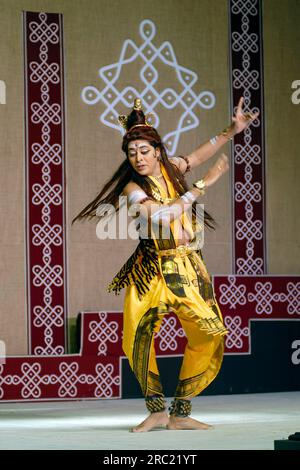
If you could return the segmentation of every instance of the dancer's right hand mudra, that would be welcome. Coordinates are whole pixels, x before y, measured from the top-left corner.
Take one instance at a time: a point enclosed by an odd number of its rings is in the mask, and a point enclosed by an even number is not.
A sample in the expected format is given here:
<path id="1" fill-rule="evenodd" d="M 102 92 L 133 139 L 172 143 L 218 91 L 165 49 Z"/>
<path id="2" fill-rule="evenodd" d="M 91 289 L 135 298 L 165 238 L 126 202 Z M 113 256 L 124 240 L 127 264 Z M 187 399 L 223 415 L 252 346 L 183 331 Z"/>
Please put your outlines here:
<path id="1" fill-rule="evenodd" d="M 226 154 L 222 152 L 222 154 L 214 164 L 208 171 L 204 177 L 203 179 L 205 182 L 205 186 L 208 187 L 215 183 L 229 168 L 228 158 Z"/>

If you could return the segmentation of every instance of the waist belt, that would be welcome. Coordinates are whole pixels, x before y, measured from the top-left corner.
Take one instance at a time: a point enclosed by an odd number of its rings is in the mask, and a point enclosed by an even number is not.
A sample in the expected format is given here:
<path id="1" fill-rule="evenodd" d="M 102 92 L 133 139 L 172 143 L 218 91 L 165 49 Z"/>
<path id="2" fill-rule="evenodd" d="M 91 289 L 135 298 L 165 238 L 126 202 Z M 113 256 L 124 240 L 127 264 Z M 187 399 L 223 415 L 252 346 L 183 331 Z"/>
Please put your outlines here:
<path id="1" fill-rule="evenodd" d="M 158 255 L 159 257 L 172 255 L 179 256 L 183 257 L 193 252 L 195 252 L 195 250 L 188 245 L 181 245 L 177 247 L 172 249 L 160 250 L 158 251 Z"/>

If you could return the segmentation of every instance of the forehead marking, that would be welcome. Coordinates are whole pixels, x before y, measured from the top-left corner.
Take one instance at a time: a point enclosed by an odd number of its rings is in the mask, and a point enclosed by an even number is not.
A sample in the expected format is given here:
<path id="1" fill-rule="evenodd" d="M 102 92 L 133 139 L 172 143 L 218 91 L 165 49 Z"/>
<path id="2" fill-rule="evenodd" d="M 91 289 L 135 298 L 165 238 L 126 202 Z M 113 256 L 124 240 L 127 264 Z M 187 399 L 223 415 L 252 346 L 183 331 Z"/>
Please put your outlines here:
<path id="1" fill-rule="evenodd" d="M 132 144 L 130 148 L 129 146 L 129 150 L 134 149 L 135 146 L 135 148 L 144 147 L 148 145 L 145 143 L 144 143 L 142 144 L 138 145 L 140 144 Z M 132 146 L 134 145 L 134 147 Z"/>

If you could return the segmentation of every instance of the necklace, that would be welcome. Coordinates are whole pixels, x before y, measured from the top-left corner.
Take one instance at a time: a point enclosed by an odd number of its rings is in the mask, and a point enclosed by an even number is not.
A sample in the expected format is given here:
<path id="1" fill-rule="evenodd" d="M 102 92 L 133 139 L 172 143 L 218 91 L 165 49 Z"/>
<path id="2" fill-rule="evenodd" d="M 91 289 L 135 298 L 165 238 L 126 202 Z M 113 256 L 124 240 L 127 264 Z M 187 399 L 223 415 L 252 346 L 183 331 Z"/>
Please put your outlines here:
<path id="1" fill-rule="evenodd" d="M 159 179 L 163 177 L 163 174 L 162 174 L 155 176 L 156 175 L 152 175 L 155 179 Z"/>
<path id="2" fill-rule="evenodd" d="M 179 195 L 176 191 L 176 196 L 173 198 L 168 197 L 164 198 L 161 196 L 159 191 L 158 188 L 152 187 L 151 188 L 151 192 L 154 199 L 163 204 L 165 203 L 167 204 L 172 202 L 176 200 L 179 196 Z"/>

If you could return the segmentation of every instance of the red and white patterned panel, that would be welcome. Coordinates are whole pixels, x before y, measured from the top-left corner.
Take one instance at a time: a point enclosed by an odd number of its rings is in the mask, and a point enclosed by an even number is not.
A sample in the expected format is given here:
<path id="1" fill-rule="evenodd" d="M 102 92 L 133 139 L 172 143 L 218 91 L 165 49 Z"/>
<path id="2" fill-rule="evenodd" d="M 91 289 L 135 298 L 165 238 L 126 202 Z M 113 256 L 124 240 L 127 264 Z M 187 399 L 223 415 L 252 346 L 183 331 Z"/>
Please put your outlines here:
<path id="1" fill-rule="evenodd" d="M 87 356 L 83 357 L 76 355 L 66 355 L 63 357 L 39 357 L 29 356 L 25 358 L 17 357 L 14 358 L 8 357 L 5 364 L 0 365 L 0 400 L 5 400 L 10 401 L 17 400 L 36 401 L 49 399 L 54 400 L 88 398 L 107 398 L 120 397 L 120 378 L 119 357 L 100 358 L 101 360 L 96 356 Z"/>
<path id="2" fill-rule="evenodd" d="M 58 14 L 23 12 L 24 27 L 25 85 L 25 150 L 26 182 L 26 256 L 27 278 L 28 340 L 30 353 L 36 355 L 62 355 L 65 350 L 66 284 L 65 247 L 65 232 L 64 143 L 64 114 L 63 69 L 62 16 Z"/>
<path id="3" fill-rule="evenodd" d="M 229 329 L 229 333 L 226 337 L 226 346 L 225 351 L 228 353 L 246 353 L 250 352 L 251 343 L 250 330 L 250 320 L 268 319 L 275 320 L 285 319 L 293 320 L 300 319 L 300 276 L 258 276 L 254 277 L 248 276 L 215 276 L 214 281 L 215 292 L 220 306 L 226 327 Z"/>
<path id="4" fill-rule="evenodd" d="M 110 356 L 121 356 L 124 354 L 122 348 L 122 339 L 123 317 L 122 312 L 82 312 L 80 324 L 82 325 L 81 336 L 81 355 L 92 355 L 101 357 Z"/>
<path id="5" fill-rule="evenodd" d="M 233 234 L 233 271 L 237 274 L 259 275 L 267 272 L 266 263 L 265 216 L 265 171 L 263 121 L 263 76 L 261 15 L 261 0 L 229 0 L 229 39 L 231 98 L 231 107 L 233 112 L 241 96 L 244 97 L 243 111 L 261 112 L 260 114 L 250 127 L 234 138 L 232 182 L 233 192 L 233 222 L 232 226 Z"/>

